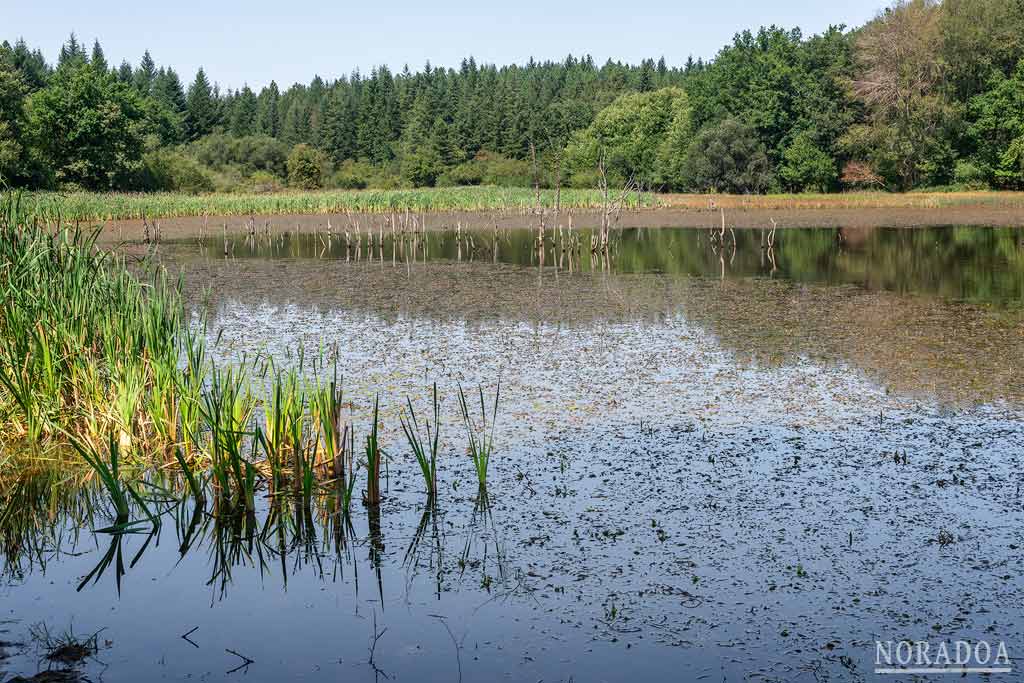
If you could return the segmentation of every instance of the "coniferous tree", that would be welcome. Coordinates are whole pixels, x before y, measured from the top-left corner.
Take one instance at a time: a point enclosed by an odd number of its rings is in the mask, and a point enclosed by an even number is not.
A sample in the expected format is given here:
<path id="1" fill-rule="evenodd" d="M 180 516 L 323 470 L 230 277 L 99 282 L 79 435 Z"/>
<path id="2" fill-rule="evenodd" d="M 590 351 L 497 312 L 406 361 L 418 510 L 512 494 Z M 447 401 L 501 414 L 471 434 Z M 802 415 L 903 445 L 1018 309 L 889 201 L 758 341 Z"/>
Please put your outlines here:
<path id="1" fill-rule="evenodd" d="M 186 135 L 189 140 L 195 140 L 212 132 L 217 120 L 217 103 L 215 99 L 213 90 L 201 66 L 192 84 L 189 88 L 186 98 Z"/>
<path id="2" fill-rule="evenodd" d="M 322 146 L 333 162 L 339 163 L 346 159 L 355 158 L 355 120 L 348 93 L 342 88 L 338 88 L 329 96 L 325 110 L 321 134 Z"/>
<path id="3" fill-rule="evenodd" d="M 251 135 L 257 132 L 257 126 L 258 104 L 256 96 L 247 84 L 235 96 L 229 123 L 230 129 L 233 135 L 240 137 Z"/>
<path id="4" fill-rule="evenodd" d="M 5 62 L 18 73 L 29 94 L 44 87 L 52 71 L 39 49 L 33 51 L 29 49 L 24 40 L 19 39 L 13 47 L 6 41 L 0 46 L 0 61 Z"/>
<path id="5" fill-rule="evenodd" d="M 141 95 L 146 96 L 151 95 L 152 86 L 157 73 L 156 65 L 149 51 L 146 50 L 141 61 L 139 66 L 134 75 L 134 82 L 136 89 Z"/>
<path id="6" fill-rule="evenodd" d="M 109 71 L 109 66 L 107 62 L 103 51 L 98 39 L 96 39 L 93 46 L 90 61 L 93 66 L 98 69 L 104 71 Z"/>
<path id="7" fill-rule="evenodd" d="M 61 48 L 58 59 L 58 68 L 87 61 L 87 57 L 84 46 L 79 43 L 74 32 L 72 32 L 67 40 Z"/>
<path id="8" fill-rule="evenodd" d="M 280 129 L 279 110 L 280 93 L 276 82 L 271 81 L 270 85 L 262 90 L 258 99 L 258 107 L 257 128 L 261 134 L 272 137 L 277 137 Z"/>
<path id="9" fill-rule="evenodd" d="M 127 60 L 123 60 L 117 71 L 117 77 L 122 83 L 129 84 L 133 82 L 134 73 L 131 65 Z"/>

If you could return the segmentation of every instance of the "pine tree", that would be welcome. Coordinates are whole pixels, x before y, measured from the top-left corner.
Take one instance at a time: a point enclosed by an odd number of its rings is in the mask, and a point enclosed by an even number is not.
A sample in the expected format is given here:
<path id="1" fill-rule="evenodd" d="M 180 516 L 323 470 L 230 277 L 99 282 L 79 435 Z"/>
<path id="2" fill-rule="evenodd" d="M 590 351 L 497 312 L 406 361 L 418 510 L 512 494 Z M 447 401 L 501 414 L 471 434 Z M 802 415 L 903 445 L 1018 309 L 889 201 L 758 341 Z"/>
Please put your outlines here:
<path id="1" fill-rule="evenodd" d="M 230 129 L 232 134 L 239 137 L 253 135 L 256 131 L 257 126 L 258 104 L 256 96 L 247 84 L 235 96 L 230 119 Z"/>
<path id="2" fill-rule="evenodd" d="M 322 123 L 321 144 L 330 157 L 336 164 L 355 156 L 355 119 L 347 92 L 342 88 L 337 88 L 328 98 Z"/>
<path id="3" fill-rule="evenodd" d="M 87 61 L 87 56 L 84 48 L 78 41 L 76 35 L 72 32 L 67 40 L 61 48 L 58 59 L 58 68 L 68 66 L 77 63 L 83 63 Z"/>
<path id="4" fill-rule="evenodd" d="M 654 89 L 654 75 L 653 62 L 649 60 L 644 60 L 641 65 L 638 88 L 639 92 L 649 92 Z"/>
<path id="5" fill-rule="evenodd" d="M 150 96 L 154 80 L 157 72 L 156 65 L 148 50 L 146 50 L 141 61 L 139 66 L 134 75 L 134 83 L 137 91 L 144 96 Z"/>
<path id="6" fill-rule="evenodd" d="M 94 42 L 90 61 L 94 68 L 103 72 L 109 71 L 109 67 L 103 51 L 97 38 Z"/>
<path id="7" fill-rule="evenodd" d="M 183 118 L 187 115 L 187 106 L 186 95 L 178 74 L 171 68 L 165 69 L 161 68 L 154 80 L 152 91 L 153 97 L 175 114 Z"/>
<path id="8" fill-rule="evenodd" d="M 270 85 L 262 90 L 258 99 L 258 111 L 257 126 L 259 133 L 276 138 L 279 133 L 280 124 L 279 119 L 279 106 L 280 94 L 276 82 L 271 81 Z"/>
<path id="9" fill-rule="evenodd" d="M 295 98 L 286 110 L 280 136 L 283 142 L 291 146 L 310 142 L 310 120 L 309 111 L 304 101 L 300 98 Z"/>
<path id="10" fill-rule="evenodd" d="M 31 51 L 23 39 L 19 39 L 11 49 L 5 41 L 4 45 L 8 48 L 7 58 L 21 77 L 27 87 L 29 93 L 37 91 L 45 86 L 50 75 L 51 70 L 44 57 L 38 49 Z"/>
<path id="11" fill-rule="evenodd" d="M 189 88 L 186 99 L 186 135 L 189 140 L 195 140 L 210 133 L 217 121 L 218 105 L 214 97 L 213 90 L 201 66 L 192 84 Z"/>
<path id="12" fill-rule="evenodd" d="M 118 80 L 126 84 L 131 84 L 133 80 L 133 70 L 130 63 L 126 60 L 123 60 L 117 71 Z"/>

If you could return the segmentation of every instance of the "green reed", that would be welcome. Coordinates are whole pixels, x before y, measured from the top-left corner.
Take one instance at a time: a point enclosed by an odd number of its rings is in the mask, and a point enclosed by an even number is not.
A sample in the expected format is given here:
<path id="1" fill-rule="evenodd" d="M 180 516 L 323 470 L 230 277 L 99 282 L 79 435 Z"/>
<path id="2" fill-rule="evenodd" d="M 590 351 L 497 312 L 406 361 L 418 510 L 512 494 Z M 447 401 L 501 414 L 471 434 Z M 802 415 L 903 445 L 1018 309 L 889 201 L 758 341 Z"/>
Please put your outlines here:
<path id="1" fill-rule="evenodd" d="M 158 526 L 160 522 L 159 516 L 154 514 L 141 496 L 130 483 L 123 480 L 120 471 L 121 460 L 119 440 L 112 435 L 109 438 L 106 458 L 92 446 L 72 438 L 70 442 L 73 447 L 93 470 L 108 495 L 116 513 L 115 526 L 100 531 L 111 531 L 118 532 L 127 530 L 136 523 L 129 521 L 132 501 L 138 506 L 154 526 Z"/>
<path id="2" fill-rule="evenodd" d="M 168 284 L 161 273 L 153 272 L 146 283 L 129 273 L 123 260 L 96 248 L 96 233 L 65 227 L 47 230 L 38 215 L 25 211 L 20 195 L 10 194 L 0 197 L 0 298 L 4 304 L 0 322 L 0 413 L 11 416 L 0 427 L 0 440 L 22 443 L 35 450 L 67 447 L 69 435 L 94 446 L 104 443 L 107 435 L 115 432 L 125 453 L 172 438 L 172 433 L 154 428 L 158 417 L 146 408 L 166 407 L 173 398 L 168 394 L 169 378 L 173 376 L 179 351 L 182 306 L 179 288 Z"/>
<path id="3" fill-rule="evenodd" d="M 493 454 L 494 446 L 494 432 L 500 395 L 500 380 L 495 393 L 490 419 L 488 419 L 487 409 L 482 386 L 478 387 L 480 412 L 479 421 L 475 416 L 475 409 L 470 408 L 461 384 L 458 388 L 461 414 L 467 431 L 468 441 L 467 450 L 473 462 L 481 494 L 485 494 L 490 460 Z"/>
<path id="4" fill-rule="evenodd" d="M 134 477 L 139 472 L 155 472 L 170 466 L 181 473 L 170 478 L 201 501 L 209 490 L 218 504 L 237 511 L 254 510 L 256 490 L 266 484 L 274 496 L 289 487 L 306 502 L 321 494 L 334 495 L 347 516 L 357 478 L 354 428 L 342 422 L 342 395 L 336 369 L 333 382 L 304 381 L 301 354 L 298 368 L 274 372 L 258 424 L 250 377 L 244 368 L 219 367 L 208 357 L 204 320 L 186 321 L 181 281 L 170 282 L 162 271 L 144 263 L 130 272 L 124 259 L 96 247 L 97 232 L 68 227 L 46 227 L 43 216 L 27 209 L 20 195 L 0 196 L 0 436 L 3 453 L 27 453 L 60 469 L 85 463 L 103 487 L 121 526 L 136 508 L 155 518 L 137 486 L 168 491 Z M 432 499 L 436 494 L 441 399 L 433 386 L 433 419 L 421 424 L 410 400 L 399 419 Z M 480 490 L 484 490 L 493 446 L 498 394 L 489 416 L 481 388 L 479 418 L 459 387 L 460 405 Z M 378 393 L 364 449 L 366 477 L 364 500 L 371 507 L 381 503 L 380 472 L 386 456 L 380 445 L 380 397 Z M 1 454 L 3 470 L 24 467 Z"/>
<path id="5" fill-rule="evenodd" d="M 210 434 L 208 455 L 210 459 L 212 477 L 222 497 L 231 503 L 232 508 L 252 509 L 254 505 L 254 495 L 257 473 L 253 462 L 244 455 L 246 436 L 256 436 L 249 430 L 250 422 L 255 406 L 245 373 L 231 368 L 222 371 L 214 367 L 211 372 L 210 387 L 204 394 L 201 410 L 205 425 Z M 251 442 L 254 450 L 257 439 L 253 438 Z"/>
<path id="6" fill-rule="evenodd" d="M 437 387 L 436 381 L 433 385 L 432 397 L 433 401 L 433 427 L 430 421 L 425 423 L 426 439 L 422 437 L 420 427 L 411 400 L 407 397 L 407 414 L 403 411 L 400 415 L 401 426 L 422 473 L 427 492 L 429 498 L 433 499 L 437 492 L 437 457 L 439 449 L 440 417 L 440 411 Z"/>
<path id="7" fill-rule="evenodd" d="M 168 193 L 100 193 L 77 192 L 66 193 L 32 192 L 24 197 L 32 212 L 46 220 L 78 221 L 155 218 L 178 216 L 238 216 L 296 214 L 327 214 L 349 212 L 384 213 L 488 210 L 493 211 L 530 211 L 536 207 L 538 195 L 532 188 L 466 187 L 383 190 L 337 190 L 290 192 L 270 194 L 243 193 L 195 195 Z M 554 190 L 541 190 L 539 196 L 540 206 L 550 209 L 558 204 L 564 209 L 600 208 L 605 200 L 599 190 L 562 188 L 560 195 Z M 660 200 L 649 193 L 626 197 L 627 208 L 660 205 Z"/>
<path id="8" fill-rule="evenodd" d="M 380 505 L 380 473 L 383 454 L 380 448 L 378 434 L 379 398 L 379 393 L 375 399 L 372 424 L 370 433 L 366 439 L 365 449 L 367 478 L 367 486 L 364 496 L 365 505 L 373 506 Z"/>

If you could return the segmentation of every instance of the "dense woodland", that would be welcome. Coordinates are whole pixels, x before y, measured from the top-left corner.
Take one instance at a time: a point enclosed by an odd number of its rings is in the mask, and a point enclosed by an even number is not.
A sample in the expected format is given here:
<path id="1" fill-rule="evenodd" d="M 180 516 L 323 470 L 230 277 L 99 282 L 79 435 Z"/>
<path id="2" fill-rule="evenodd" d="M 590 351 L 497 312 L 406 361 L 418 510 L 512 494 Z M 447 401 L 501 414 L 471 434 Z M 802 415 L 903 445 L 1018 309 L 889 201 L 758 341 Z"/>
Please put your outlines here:
<path id="1" fill-rule="evenodd" d="M 630 65 L 612 61 L 598 65 L 589 57 L 498 67 L 467 59 L 456 69 L 430 66 L 394 74 L 385 66 L 332 81 L 316 77 L 308 84 L 222 91 L 202 69 L 186 84 L 172 67 L 158 64 L 147 51 L 137 65 L 109 63 L 98 40 L 90 47 L 71 34 L 54 66 L 22 41 L 0 45 L 0 183 L 20 187 L 87 190 L 270 191 L 283 188 L 493 185 L 591 187 L 601 183 L 636 183 L 654 190 L 746 193 L 950 187 L 1024 189 L 1024 0 L 900 0 L 861 28 L 834 27 L 817 36 L 775 26 L 740 33 L 711 60 L 671 65 L 663 58 Z"/>

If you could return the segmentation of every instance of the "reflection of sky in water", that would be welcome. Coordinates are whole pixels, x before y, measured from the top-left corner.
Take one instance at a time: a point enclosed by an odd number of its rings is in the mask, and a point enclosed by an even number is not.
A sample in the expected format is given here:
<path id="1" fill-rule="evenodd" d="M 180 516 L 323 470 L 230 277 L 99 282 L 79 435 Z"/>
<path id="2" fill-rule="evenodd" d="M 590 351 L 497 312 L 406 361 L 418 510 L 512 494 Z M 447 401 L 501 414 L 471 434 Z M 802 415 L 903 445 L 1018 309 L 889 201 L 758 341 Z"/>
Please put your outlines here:
<path id="1" fill-rule="evenodd" d="M 337 349 L 338 367 L 349 395 L 366 409 L 379 389 L 385 410 L 399 406 L 407 395 L 425 401 L 431 382 L 438 381 L 443 395 L 455 396 L 457 382 L 471 388 L 481 384 L 492 394 L 500 376 L 502 387 L 502 432 L 509 434 L 568 428 L 587 429 L 607 421 L 659 423 L 669 418 L 695 420 L 711 428 L 756 423 L 832 427 L 849 417 L 902 407 L 903 403 L 846 366 L 820 366 L 805 360 L 771 368 L 741 363 L 698 327 L 679 315 L 656 323 L 598 323 L 579 326 L 532 325 L 514 321 L 463 322 L 398 317 L 387 322 L 369 314 L 319 311 L 295 305 L 247 307 L 228 301 L 219 308 L 210 321 L 210 342 L 221 339 L 215 350 L 219 361 L 228 361 L 260 353 L 296 363 L 300 347 L 305 352 L 307 371 L 321 351 Z"/>
<path id="2" fill-rule="evenodd" d="M 241 662 L 229 649 L 254 659 L 245 680 L 374 680 L 369 654 L 377 619 L 376 665 L 394 680 L 459 680 L 513 680 L 848 679 L 871 669 L 874 639 L 1003 637 L 1019 657 L 1024 586 L 1019 489 L 1024 461 L 1024 435 L 1019 408 L 1020 324 L 1014 313 L 883 291 L 744 278 L 725 283 L 682 275 L 571 274 L 481 263 L 398 265 L 305 259 L 207 259 L 166 249 L 181 261 L 191 296 L 210 285 L 209 344 L 218 361 L 268 354 L 285 366 L 334 353 L 362 437 L 373 391 L 381 390 L 390 465 L 377 545 L 366 512 L 356 503 L 353 536 L 338 553 L 324 509 L 316 508 L 315 538 L 297 535 L 294 523 L 252 540 L 207 518 L 184 558 L 179 554 L 191 507 L 147 543 L 144 534 L 124 538 L 121 594 L 112 568 L 78 593 L 75 589 L 108 550 L 109 536 L 80 534 L 60 519 L 39 556 L 24 555 L 0 586 L 0 640 L 29 643 L 0 650 L 0 672 L 34 673 L 46 667 L 26 633 L 37 622 L 112 641 L 87 672 L 106 681 L 193 677 L 220 680 Z M 423 509 L 419 475 L 397 431 L 396 410 L 409 395 L 426 414 L 429 385 L 438 380 L 446 418 L 439 513 L 410 553 Z M 492 394 L 500 376 L 502 393 L 489 518 L 477 513 L 453 394 L 457 383 Z M 216 575 L 225 548 L 235 551 L 230 582 Z M 935 402 L 950 392 L 963 404 Z M 955 542 L 936 543 L 941 530 Z"/>

